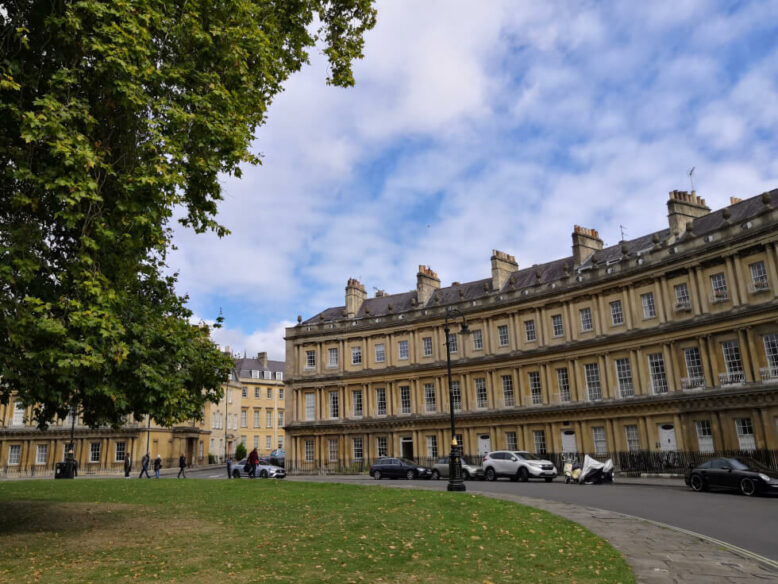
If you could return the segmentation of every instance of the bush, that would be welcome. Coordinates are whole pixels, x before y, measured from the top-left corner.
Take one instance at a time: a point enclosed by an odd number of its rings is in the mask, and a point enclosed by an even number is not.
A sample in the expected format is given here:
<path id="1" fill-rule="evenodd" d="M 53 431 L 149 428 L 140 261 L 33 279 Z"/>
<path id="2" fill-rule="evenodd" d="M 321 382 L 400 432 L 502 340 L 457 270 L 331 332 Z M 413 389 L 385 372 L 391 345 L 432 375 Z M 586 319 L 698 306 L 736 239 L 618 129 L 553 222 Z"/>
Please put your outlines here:
<path id="1" fill-rule="evenodd" d="M 247 456 L 247 451 L 246 447 L 243 443 L 239 443 L 236 448 L 235 453 L 235 459 L 239 461 L 240 460 L 241 460 Z"/>

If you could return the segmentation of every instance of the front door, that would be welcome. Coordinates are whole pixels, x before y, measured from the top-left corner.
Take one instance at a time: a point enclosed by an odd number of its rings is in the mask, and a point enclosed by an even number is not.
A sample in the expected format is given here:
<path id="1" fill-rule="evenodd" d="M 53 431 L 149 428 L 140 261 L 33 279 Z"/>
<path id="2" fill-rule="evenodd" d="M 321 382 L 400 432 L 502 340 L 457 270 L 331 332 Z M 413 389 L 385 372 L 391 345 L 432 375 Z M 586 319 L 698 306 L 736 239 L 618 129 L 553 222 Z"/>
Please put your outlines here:
<path id="1" fill-rule="evenodd" d="M 659 446 L 660 450 L 664 452 L 669 451 L 676 451 L 677 447 L 675 430 L 673 424 L 662 424 L 658 426 Z"/>
<path id="2" fill-rule="evenodd" d="M 413 444 L 413 437 L 401 437 L 401 457 L 409 459 L 413 459 L 414 455 Z"/>
<path id="3" fill-rule="evenodd" d="M 478 452 L 480 456 L 482 456 L 491 451 L 491 442 L 490 435 L 486 434 L 478 435 Z"/>
<path id="4" fill-rule="evenodd" d="M 574 453 L 578 452 L 575 431 L 573 430 L 562 430 L 562 453 Z"/>

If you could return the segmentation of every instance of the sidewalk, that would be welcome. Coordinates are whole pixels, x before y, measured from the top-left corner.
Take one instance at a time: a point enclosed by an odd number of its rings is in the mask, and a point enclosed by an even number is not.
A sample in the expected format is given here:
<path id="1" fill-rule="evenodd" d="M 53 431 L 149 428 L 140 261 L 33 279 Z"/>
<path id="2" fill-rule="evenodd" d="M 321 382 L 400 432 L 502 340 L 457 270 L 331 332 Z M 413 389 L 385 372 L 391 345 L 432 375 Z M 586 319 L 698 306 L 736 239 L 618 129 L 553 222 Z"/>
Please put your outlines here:
<path id="1" fill-rule="evenodd" d="M 674 527 L 615 512 L 518 495 L 479 493 L 486 496 L 507 500 L 543 510 L 578 523 L 606 540 L 623 555 L 641 584 L 707 584 L 711 582 L 732 584 L 750 582 L 778 582 L 778 563 L 760 557 L 745 550 Z M 683 484 L 683 478 L 641 477 L 616 479 L 616 484 L 626 484 L 676 487 Z M 290 479 L 303 481 L 334 480 L 340 482 L 365 481 L 367 475 L 290 475 Z M 396 488 L 410 488 L 402 481 L 380 482 L 381 487 Z M 413 488 L 429 488 L 413 484 Z"/>

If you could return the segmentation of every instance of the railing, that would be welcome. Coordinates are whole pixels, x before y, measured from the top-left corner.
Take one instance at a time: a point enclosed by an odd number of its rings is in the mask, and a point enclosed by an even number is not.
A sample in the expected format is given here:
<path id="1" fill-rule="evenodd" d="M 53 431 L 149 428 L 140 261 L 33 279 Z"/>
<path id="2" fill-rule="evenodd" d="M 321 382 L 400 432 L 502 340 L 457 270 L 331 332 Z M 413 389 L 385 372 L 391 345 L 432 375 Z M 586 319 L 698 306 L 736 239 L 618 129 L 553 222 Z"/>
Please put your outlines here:
<path id="1" fill-rule="evenodd" d="M 745 383 L 745 376 L 744 372 L 728 372 L 724 373 L 719 373 L 719 382 L 720 386 L 739 385 Z"/>
<path id="2" fill-rule="evenodd" d="M 765 367 L 760 369 L 760 375 L 762 382 L 774 383 L 778 381 L 778 367 Z"/>
<path id="3" fill-rule="evenodd" d="M 650 391 L 652 395 L 660 395 L 667 394 L 669 390 L 667 382 L 664 378 L 660 380 L 651 380 L 649 386 Z"/>
<path id="4" fill-rule="evenodd" d="M 700 390 L 704 389 L 705 385 L 705 381 L 704 377 L 687 377 L 681 379 L 682 391 L 691 391 Z"/>
<path id="5" fill-rule="evenodd" d="M 762 292 L 769 291 L 770 287 L 769 288 L 769 283 L 766 279 L 762 281 L 756 281 L 749 283 L 748 288 L 749 293 L 754 294 Z"/>
<path id="6" fill-rule="evenodd" d="M 679 302 L 676 302 L 674 306 L 674 312 L 687 312 L 691 311 L 691 305 L 690 301 L 683 301 Z"/>
<path id="7" fill-rule="evenodd" d="M 710 299 L 711 303 L 720 303 L 728 301 L 729 299 L 728 291 L 724 290 L 724 291 L 715 292 L 711 294 Z"/>

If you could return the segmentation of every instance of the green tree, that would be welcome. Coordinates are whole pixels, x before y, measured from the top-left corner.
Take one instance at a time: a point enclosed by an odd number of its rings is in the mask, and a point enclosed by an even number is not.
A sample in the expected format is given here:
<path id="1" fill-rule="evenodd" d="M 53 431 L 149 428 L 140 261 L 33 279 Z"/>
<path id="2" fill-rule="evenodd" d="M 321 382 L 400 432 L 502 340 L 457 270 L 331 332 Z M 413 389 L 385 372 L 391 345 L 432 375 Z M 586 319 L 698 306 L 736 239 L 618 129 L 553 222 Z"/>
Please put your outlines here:
<path id="1" fill-rule="evenodd" d="M 241 442 L 239 442 L 235 450 L 235 461 L 239 461 L 247 457 L 247 449 L 245 445 Z"/>
<path id="2" fill-rule="evenodd" d="M 185 297 L 175 294 L 175 276 L 166 275 L 165 257 L 171 243 L 173 210 L 182 209 L 182 223 L 198 232 L 212 230 L 222 237 L 229 232 L 215 221 L 221 173 L 239 176 L 241 163 L 258 164 L 249 143 L 284 81 L 307 62 L 310 48 L 322 45 L 330 63 L 329 84 L 352 86 L 351 62 L 362 56 L 363 34 L 376 23 L 371 0 L 0 0 L 0 376 L 0 402 L 16 391 L 26 404 L 36 404 L 36 421 L 41 428 L 76 405 L 89 425 L 120 424 L 125 416 L 150 414 L 164 425 L 200 415 L 203 403 L 218 400 L 232 361 L 211 343 L 209 326 L 191 323 Z"/>

